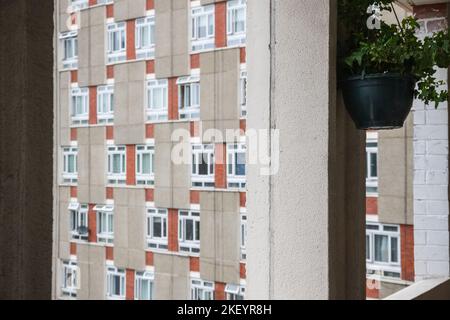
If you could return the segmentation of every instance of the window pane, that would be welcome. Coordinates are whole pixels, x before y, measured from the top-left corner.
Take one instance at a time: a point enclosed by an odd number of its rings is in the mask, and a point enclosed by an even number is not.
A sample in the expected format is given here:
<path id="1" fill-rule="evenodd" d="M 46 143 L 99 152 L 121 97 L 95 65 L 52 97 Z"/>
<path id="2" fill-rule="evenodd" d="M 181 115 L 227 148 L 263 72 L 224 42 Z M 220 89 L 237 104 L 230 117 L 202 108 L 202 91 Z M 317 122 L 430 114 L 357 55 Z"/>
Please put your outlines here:
<path id="1" fill-rule="evenodd" d="M 388 243 L 389 237 L 384 235 L 376 235 L 374 236 L 375 242 L 375 261 L 382 262 L 389 262 L 389 252 Z"/>
<path id="2" fill-rule="evenodd" d="M 157 237 L 158 238 L 162 237 L 162 232 L 161 225 L 162 221 L 160 217 L 154 217 L 153 220 L 153 237 Z"/>
<path id="3" fill-rule="evenodd" d="M 185 221 L 185 240 L 192 241 L 194 240 L 194 234 L 193 225 L 193 221 L 189 219 L 188 219 L 186 220 Z"/>
<path id="4" fill-rule="evenodd" d="M 149 292 L 150 288 L 149 287 L 149 280 L 141 280 L 141 299 L 144 300 L 150 300 L 150 296 Z"/>
<path id="5" fill-rule="evenodd" d="M 237 153 L 236 156 L 236 175 L 241 176 L 245 176 L 246 172 L 245 167 L 246 157 L 245 153 Z"/>
<path id="6" fill-rule="evenodd" d="M 199 221 L 195 221 L 195 239 L 196 241 L 200 241 L 200 223 Z"/>
<path id="7" fill-rule="evenodd" d="M 370 236 L 368 235 L 366 235 L 366 260 L 370 260 Z"/>
<path id="8" fill-rule="evenodd" d="M 150 174 L 150 163 L 151 159 L 150 158 L 150 154 L 148 153 L 144 153 L 142 157 L 143 161 L 142 162 L 142 173 L 145 174 Z"/>
<path id="9" fill-rule="evenodd" d="M 394 237 L 391 237 L 391 262 L 392 262 L 396 263 L 400 261 L 398 261 L 398 238 Z"/>
<path id="10" fill-rule="evenodd" d="M 371 153 L 370 156 L 370 165 L 371 177 L 377 177 L 377 154 L 375 153 Z"/>

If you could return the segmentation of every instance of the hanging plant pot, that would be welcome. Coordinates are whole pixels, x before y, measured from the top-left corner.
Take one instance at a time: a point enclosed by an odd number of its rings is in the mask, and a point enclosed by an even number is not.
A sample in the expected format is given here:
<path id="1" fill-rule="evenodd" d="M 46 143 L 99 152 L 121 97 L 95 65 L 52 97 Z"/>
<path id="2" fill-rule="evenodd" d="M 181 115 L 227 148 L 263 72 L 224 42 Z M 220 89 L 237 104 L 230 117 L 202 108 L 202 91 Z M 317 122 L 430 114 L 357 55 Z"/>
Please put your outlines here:
<path id="1" fill-rule="evenodd" d="M 406 75 L 387 73 L 385 74 L 371 74 L 371 75 L 351 77 L 344 81 L 342 88 L 344 100 L 347 109 L 357 128 L 361 130 L 381 130 L 401 128 L 403 125 L 411 109 L 413 102 L 415 83 L 414 78 L 410 75 Z"/>

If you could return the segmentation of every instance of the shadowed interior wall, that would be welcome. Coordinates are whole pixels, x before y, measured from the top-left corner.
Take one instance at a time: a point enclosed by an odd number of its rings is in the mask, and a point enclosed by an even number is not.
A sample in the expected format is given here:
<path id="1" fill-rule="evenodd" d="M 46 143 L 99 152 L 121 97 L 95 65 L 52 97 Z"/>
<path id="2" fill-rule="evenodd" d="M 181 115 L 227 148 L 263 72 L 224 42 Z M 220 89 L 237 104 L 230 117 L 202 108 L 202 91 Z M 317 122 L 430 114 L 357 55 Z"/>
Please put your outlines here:
<path id="1" fill-rule="evenodd" d="M 53 135 L 53 0 L 0 0 L 0 24 L 2 32 L 0 34 L 0 299 L 51 299 L 52 215 Z"/>

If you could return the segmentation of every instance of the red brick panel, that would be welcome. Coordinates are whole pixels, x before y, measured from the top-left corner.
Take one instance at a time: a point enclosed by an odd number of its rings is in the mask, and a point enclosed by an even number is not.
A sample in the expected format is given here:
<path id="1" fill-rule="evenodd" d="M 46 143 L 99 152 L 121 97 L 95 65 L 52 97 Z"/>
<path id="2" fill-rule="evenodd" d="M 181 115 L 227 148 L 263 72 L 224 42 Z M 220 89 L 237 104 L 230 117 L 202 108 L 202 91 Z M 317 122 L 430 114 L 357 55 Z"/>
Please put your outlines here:
<path id="1" fill-rule="evenodd" d="M 146 124 L 146 138 L 149 139 L 153 139 L 154 137 L 154 124 Z"/>
<path id="2" fill-rule="evenodd" d="M 200 121 L 194 121 L 190 122 L 190 133 L 191 137 L 200 137 Z"/>
<path id="3" fill-rule="evenodd" d="M 178 210 L 176 209 L 169 209 L 168 212 L 168 250 L 172 252 L 178 252 Z"/>
<path id="4" fill-rule="evenodd" d="M 200 54 L 192 54 L 190 57 L 190 65 L 191 69 L 196 69 L 200 68 Z"/>
<path id="5" fill-rule="evenodd" d="M 240 278 L 242 279 L 246 279 L 246 264 L 242 263 L 240 265 Z"/>
<path id="6" fill-rule="evenodd" d="M 198 191 L 190 191 L 190 203 L 193 204 L 200 204 L 200 192 Z"/>
<path id="7" fill-rule="evenodd" d="M 111 200 L 115 199 L 114 198 L 114 189 L 110 187 L 107 187 L 106 190 L 106 199 Z"/>
<path id="8" fill-rule="evenodd" d="M 114 16 L 114 5 L 112 4 L 106 6 L 106 17 L 109 18 L 113 18 Z"/>
<path id="9" fill-rule="evenodd" d="M 153 252 L 146 252 L 146 266 L 153 266 L 154 264 L 154 256 Z"/>
<path id="10" fill-rule="evenodd" d="M 70 255 L 72 255 L 76 256 L 77 254 L 77 244 L 75 243 L 70 243 Z"/>
<path id="11" fill-rule="evenodd" d="M 378 198 L 376 197 L 366 197 L 366 214 L 371 215 L 377 215 L 378 213 L 378 209 L 377 202 Z"/>
<path id="12" fill-rule="evenodd" d="M 112 126 L 107 126 L 106 129 L 106 139 L 109 140 L 113 140 L 114 138 L 114 127 Z"/>
<path id="13" fill-rule="evenodd" d="M 146 61 L 146 73 L 149 74 L 154 74 L 155 72 L 155 61 L 153 60 L 150 60 Z"/>
<path id="14" fill-rule="evenodd" d="M 130 269 L 127 269 L 126 272 L 126 300 L 134 300 L 134 293 L 135 275 L 135 271 Z"/>
<path id="15" fill-rule="evenodd" d="M 366 297 L 368 298 L 375 299 L 379 299 L 380 297 L 380 284 L 378 281 L 374 280 L 369 280 L 369 278 L 366 282 Z"/>
<path id="16" fill-rule="evenodd" d="M 127 145 L 126 148 L 126 184 L 129 185 L 136 185 L 136 164 L 135 160 L 136 154 L 136 146 L 134 145 Z"/>
<path id="17" fill-rule="evenodd" d="M 70 133 L 70 140 L 73 141 L 77 141 L 77 128 L 71 128 Z"/>
<path id="18" fill-rule="evenodd" d="M 145 189 L 146 197 L 146 201 L 149 202 L 154 202 L 154 189 Z"/>
<path id="19" fill-rule="evenodd" d="M 93 210 L 95 205 L 90 204 L 89 206 L 88 217 L 89 234 L 89 238 L 88 239 L 90 243 L 96 243 L 97 241 L 96 219 L 96 212 Z"/>
<path id="20" fill-rule="evenodd" d="M 114 79 L 114 66 L 112 65 L 108 65 L 107 68 L 107 79 Z"/>
<path id="21" fill-rule="evenodd" d="M 113 261 L 114 259 L 114 248 L 112 247 L 106 246 L 105 248 L 106 260 L 108 260 Z"/>
<path id="22" fill-rule="evenodd" d="M 179 116 L 178 107 L 178 93 L 177 78 L 173 77 L 175 78 L 169 78 L 168 87 L 168 116 L 169 120 L 178 120 Z"/>
<path id="23" fill-rule="evenodd" d="M 245 135 L 246 131 L 246 121 L 245 119 L 241 119 L 240 122 L 240 127 L 241 135 Z"/>
<path id="24" fill-rule="evenodd" d="M 146 3 L 146 10 L 153 10 L 154 8 L 154 0 L 147 0 Z"/>
<path id="25" fill-rule="evenodd" d="M 242 63 L 246 63 L 246 48 L 244 47 L 240 49 L 240 62 Z"/>
<path id="26" fill-rule="evenodd" d="M 414 281 L 415 277 L 414 256 L 414 227 L 411 225 L 400 225 L 401 239 L 401 276 L 403 280 Z"/>
<path id="27" fill-rule="evenodd" d="M 227 34 L 226 30 L 227 12 L 227 6 L 225 0 L 224 2 L 220 2 L 215 4 L 215 42 L 216 48 L 220 48 L 228 46 L 227 45 Z"/>
<path id="28" fill-rule="evenodd" d="M 76 70 L 72 70 L 70 75 L 71 81 L 71 83 L 77 83 L 78 81 L 78 71 Z"/>
<path id="29" fill-rule="evenodd" d="M 193 272 L 200 272 L 200 259 L 197 257 L 190 257 L 190 271 Z"/>
<path id="30" fill-rule="evenodd" d="M 93 125 L 97 124 L 97 88 L 98 87 L 92 86 L 90 87 L 89 88 L 89 124 Z"/>
<path id="31" fill-rule="evenodd" d="M 126 42 L 127 60 L 135 60 L 136 58 L 135 37 L 135 20 L 129 20 L 128 22 L 127 20 L 126 33 L 127 33 L 126 38 Z"/>
<path id="32" fill-rule="evenodd" d="M 220 283 L 216 282 L 215 285 L 215 300 L 226 300 L 225 289 L 225 285 L 224 283 Z"/>
<path id="33" fill-rule="evenodd" d="M 217 188 L 221 188 L 225 189 L 227 187 L 226 174 L 226 144 L 222 143 L 215 145 L 215 187 Z"/>
<path id="34" fill-rule="evenodd" d="M 70 194 L 71 198 L 77 198 L 77 187 L 73 186 L 71 186 L 70 189 Z"/>
<path id="35" fill-rule="evenodd" d="M 246 192 L 241 192 L 240 195 L 240 207 L 246 207 Z"/>

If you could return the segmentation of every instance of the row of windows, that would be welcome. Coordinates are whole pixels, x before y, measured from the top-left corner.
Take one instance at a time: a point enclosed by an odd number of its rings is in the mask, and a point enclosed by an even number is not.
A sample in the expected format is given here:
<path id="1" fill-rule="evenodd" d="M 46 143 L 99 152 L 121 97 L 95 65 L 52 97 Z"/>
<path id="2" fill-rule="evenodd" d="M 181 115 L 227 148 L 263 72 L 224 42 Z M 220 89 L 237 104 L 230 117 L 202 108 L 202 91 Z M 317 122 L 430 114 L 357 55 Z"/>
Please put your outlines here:
<path id="1" fill-rule="evenodd" d="M 206 6 L 193 7 L 191 11 L 191 23 L 192 27 L 191 38 L 191 46 L 192 52 L 211 49 L 215 48 L 215 5 L 208 5 Z M 244 45 L 246 41 L 246 0 L 233 0 L 227 2 L 227 32 L 228 46 Z M 135 33 L 135 41 L 136 55 L 137 59 L 149 59 L 154 58 L 155 50 L 155 15 L 142 18 L 136 20 Z M 126 51 L 127 41 L 126 22 L 107 24 L 107 59 L 108 63 L 113 63 L 126 60 Z M 62 43 L 63 53 L 63 68 L 76 68 L 78 63 L 77 35 L 77 31 L 71 31 L 66 33 L 62 33 L 60 37 Z M 84 8 L 80 4 L 79 8 Z"/>
<path id="2" fill-rule="evenodd" d="M 196 210 L 179 210 L 178 215 L 178 239 L 179 251 L 187 254 L 198 255 L 200 252 L 200 212 Z M 146 242 L 147 248 L 156 251 L 168 251 L 168 209 L 148 207 L 146 210 L 146 220 L 145 224 L 146 232 Z M 75 203 L 70 203 L 69 207 L 70 221 L 70 233 L 73 240 L 82 241 L 88 241 L 89 233 L 93 231 L 89 229 L 89 222 L 88 205 Z M 110 205 L 98 205 L 93 208 L 96 213 L 97 240 L 99 243 L 110 244 L 114 244 L 114 206 Z M 241 212 L 240 237 L 241 259 L 246 260 L 247 220 L 247 213 Z"/>
<path id="3" fill-rule="evenodd" d="M 193 188 L 215 188 L 215 151 L 214 145 L 210 144 L 206 145 L 198 144 L 193 144 L 192 149 L 191 180 Z M 227 187 L 233 189 L 245 189 L 246 185 L 246 147 L 243 143 L 227 145 Z M 155 149 L 154 145 L 139 145 L 135 147 L 136 149 L 135 163 L 136 165 L 136 184 L 142 186 L 150 186 L 154 185 L 154 180 L 155 170 L 154 166 L 155 156 Z M 122 185 L 126 184 L 126 171 L 127 165 L 126 150 L 126 146 L 107 146 L 107 181 L 108 185 Z M 63 147 L 62 151 L 63 155 L 62 182 L 66 184 L 76 184 L 78 180 L 78 147 Z"/>
<path id="4" fill-rule="evenodd" d="M 145 109 L 148 122 L 159 122 L 168 120 L 168 111 L 169 91 L 167 79 L 152 79 L 146 81 L 145 100 Z M 178 100 L 179 118 L 197 120 L 200 118 L 200 76 L 191 76 L 189 77 L 182 77 L 177 80 L 178 90 Z M 70 91 L 70 105 L 72 125 L 76 126 L 81 125 L 87 125 L 89 122 L 89 88 L 85 87 L 73 87 Z M 114 121 L 114 85 L 97 86 L 97 116 L 99 124 L 112 124 Z M 242 70 L 240 80 L 240 116 L 245 119 L 247 113 L 246 108 L 247 101 L 246 97 L 247 91 L 247 72 Z"/>
<path id="5" fill-rule="evenodd" d="M 370 275 L 377 275 L 392 278 L 400 278 L 401 274 L 400 259 L 400 233 L 399 226 L 393 225 L 386 225 L 374 223 L 366 223 L 366 251 L 367 273 Z"/>
<path id="6" fill-rule="evenodd" d="M 113 300 L 124 300 L 126 297 L 126 270 L 107 265 L 106 268 L 106 299 Z M 80 286 L 80 270 L 77 265 L 77 261 L 62 261 L 61 293 L 63 297 L 77 298 L 77 291 Z M 153 272 L 147 271 L 136 271 L 134 275 L 134 300 L 154 300 L 155 296 L 155 277 Z M 195 278 L 191 278 L 191 300 L 213 300 L 215 288 L 214 283 Z M 228 300 L 244 300 L 245 291 L 245 287 L 240 285 L 228 284 L 225 288 L 225 292 Z"/>

